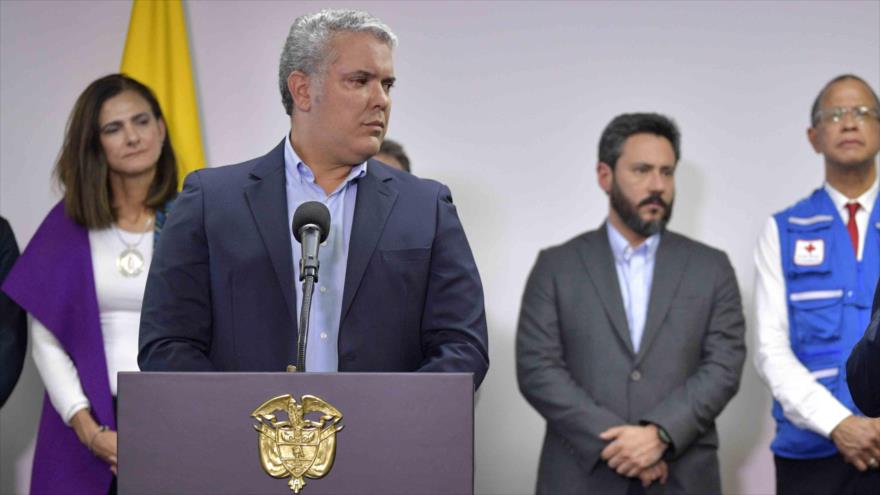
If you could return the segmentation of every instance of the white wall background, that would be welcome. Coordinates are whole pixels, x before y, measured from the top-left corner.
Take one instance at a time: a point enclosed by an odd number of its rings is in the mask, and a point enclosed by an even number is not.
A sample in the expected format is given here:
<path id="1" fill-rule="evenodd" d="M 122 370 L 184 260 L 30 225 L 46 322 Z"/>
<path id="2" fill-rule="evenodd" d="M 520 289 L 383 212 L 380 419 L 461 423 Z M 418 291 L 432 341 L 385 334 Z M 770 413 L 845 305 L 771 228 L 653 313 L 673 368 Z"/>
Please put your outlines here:
<path id="1" fill-rule="evenodd" d="M 657 110 L 675 118 L 683 131 L 683 151 L 673 229 L 728 251 L 736 268 L 750 324 L 753 275 L 751 250 L 767 216 L 808 193 L 822 181 L 821 159 L 813 153 L 805 138 L 810 103 L 823 84 L 838 73 L 856 72 L 877 88 L 880 81 L 880 2 L 619 2 L 298 2 L 191 1 L 187 6 L 207 156 L 213 167 L 261 155 L 281 139 L 289 126 L 276 89 L 277 59 L 290 24 L 296 16 L 326 6 L 356 6 L 380 16 L 402 40 L 394 58 L 398 77 L 390 136 L 406 144 L 417 175 L 439 179 L 451 187 L 485 282 L 492 365 L 478 400 L 476 420 L 477 492 L 491 494 L 532 492 L 544 422 L 521 397 L 515 383 L 513 342 L 523 283 L 539 249 L 598 226 L 606 214 L 606 199 L 595 182 L 596 146 L 601 130 L 614 115 L 627 111 Z M 128 1 L 2 1 L 0 13 L 0 214 L 8 218 L 23 246 L 58 196 L 50 184 L 50 171 L 60 146 L 65 123 L 76 96 L 91 80 L 118 69 L 130 11 Z M 773 493 L 773 470 L 768 445 L 772 430 L 769 395 L 748 363 L 740 391 L 719 419 L 724 493 Z M 25 493 L 43 388 L 29 359 L 22 380 L 0 417 L 0 493 Z"/>

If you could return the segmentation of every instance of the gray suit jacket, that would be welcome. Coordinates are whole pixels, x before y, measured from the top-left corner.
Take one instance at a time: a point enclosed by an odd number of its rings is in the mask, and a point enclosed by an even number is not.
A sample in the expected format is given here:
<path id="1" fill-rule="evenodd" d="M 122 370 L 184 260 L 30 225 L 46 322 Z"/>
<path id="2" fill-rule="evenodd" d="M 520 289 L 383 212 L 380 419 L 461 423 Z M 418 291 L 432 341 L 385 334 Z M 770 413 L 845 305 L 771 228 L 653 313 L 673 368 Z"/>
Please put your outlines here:
<path id="1" fill-rule="evenodd" d="M 520 391 L 548 422 L 538 473 L 537 493 L 625 493 L 629 480 L 611 470 L 599 456 L 606 443 L 597 436 L 609 427 L 625 424 L 653 423 L 662 426 L 670 435 L 674 448 L 666 454 L 671 473 L 666 485 L 652 484 L 647 493 L 721 493 L 717 455 L 718 439 L 714 420 L 737 391 L 745 354 L 744 325 L 740 296 L 733 268 L 724 253 L 671 232 L 663 233 L 657 252 L 648 313 L 639 352 L 634 354 L 613 257 L 604 225 L 599 229 L 579 236 L 562 245 L 541 251 L 525 288 L 516 341 L 517 371 Z"/>

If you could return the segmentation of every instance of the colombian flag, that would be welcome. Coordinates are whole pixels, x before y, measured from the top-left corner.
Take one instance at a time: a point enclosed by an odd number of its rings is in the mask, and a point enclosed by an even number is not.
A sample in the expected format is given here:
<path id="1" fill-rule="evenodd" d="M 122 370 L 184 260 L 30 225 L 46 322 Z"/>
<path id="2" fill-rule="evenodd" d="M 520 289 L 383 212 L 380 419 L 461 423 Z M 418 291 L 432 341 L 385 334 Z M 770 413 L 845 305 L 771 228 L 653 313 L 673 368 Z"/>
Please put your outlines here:
<path id="1" fill-rule="evenodd" d="M 186 174 L 205 165 L 200 129 L 198 108 L 194 86 L 184 12 L 181 0 L 154 1 L 150 0 L 134 0 L 128 33 L 122 60 L 121 71 L 150 87 L 155 93 L 160 103 L 177 157 L 181 185 Z"/>

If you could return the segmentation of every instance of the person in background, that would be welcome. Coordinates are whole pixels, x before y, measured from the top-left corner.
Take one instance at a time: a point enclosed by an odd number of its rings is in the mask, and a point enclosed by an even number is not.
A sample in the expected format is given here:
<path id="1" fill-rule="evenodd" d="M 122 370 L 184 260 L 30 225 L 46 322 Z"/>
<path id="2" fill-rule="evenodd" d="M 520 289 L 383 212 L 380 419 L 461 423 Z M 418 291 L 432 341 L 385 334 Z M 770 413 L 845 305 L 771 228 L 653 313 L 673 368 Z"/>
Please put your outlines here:
<path id="1" fill-rule="evenodd" d="M 880 282 L 878 282 L 872 307 L 872 320 L 862 338 L 854 348 L 847 362 L 847 377 L 848 385 L 855 403 L 864 414 L 873 417 L 880 417 L 880 334 L 880 290 Z"/>
<path id="2" fill-rule="evenodd" d="M 4 293 L 0 290 L 0 408 L 4 405 L 12 393 L 22 370 L 27 346 L 27 326 L 26 313 Z M 8 222 L 5 218 L 0 217 L 0 286 L 19 256 L 19 249 L 12 230 Z"/>
<path id="3" fill-rule="evenodd" d="M 411 172 L 410 161 L 402 145 L 395 141 L 387 138 L 382 143 L 378 152 L 373 158 L 377 160 L 403 171 Z"/>
<path id="4" fill-rule="evenodd" d="M 755 358 L 756 370 L 769 387 L 774 399 L 772 414 L 778 426 L 771 447 L 775 457 L 777 494 L 877 494 L 880 486 L 880 420 L 864 417 L 855 405 L 846 385 L 846 359 L 871 319 L 871 305 L 880 271 L 880 215 L 876 158 L 880 145 L 880 104 L 874 91 L 859 77 L 849 74 L 834 78 L 821 89 L 812 106 L 807 136 L 815 152 L 824 156 L 825 183 L 796 204 L 770 217 L 759 239 L 754 255 L 757 271 L 755 295 L 757 350 Z"/>
<path id="5" fill-rule="evenodd" d="M 3 284 L 3 290 L 33 317 L 31 334 L 33 358 L 47 392 L 39 428 L 31 482 L 31 493 L 114 493 L 117 459 L 115 400 L 118 371 L 139 371 L 136 362 L 141 302 L 152 254 L 170 204 L 177 191 L 177 163 L 159 105 L 150 88 L 124 75 L 112 74 L 92 82 L 78 98 L 68 122 L 61 151 L 54 173 L 65 196 L 48 214 Z"/>
<path id="6" fill-rule="evenodd" d="M 537 494 L 624 494 L 663 493 L 716 494 L 721 492 L 716 418 L 737 391 L 745 355 L 743 313 L 735 274 L 726 253 L 667 230 L 675 195 L 675 174 L 680 154 L 680 134 L 673 121 L 656 113 L 621 114 L 610 122 L 600 138 L 597 180 L 609 199 L 608 218 L 601 227 L 540 253 L 525 287 L 516 339 L 517 378 L 522 394 L 548 422 L 538 471 Z"/>

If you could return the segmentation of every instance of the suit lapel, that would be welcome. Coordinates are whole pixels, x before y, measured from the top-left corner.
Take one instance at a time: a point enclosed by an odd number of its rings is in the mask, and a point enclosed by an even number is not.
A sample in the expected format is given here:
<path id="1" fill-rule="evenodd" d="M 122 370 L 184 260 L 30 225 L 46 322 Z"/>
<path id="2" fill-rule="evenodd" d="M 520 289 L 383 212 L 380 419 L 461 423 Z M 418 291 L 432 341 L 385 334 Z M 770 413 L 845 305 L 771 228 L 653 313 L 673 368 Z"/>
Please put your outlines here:
<path id="1" fill-rule="evenodd" d="M 393 179 L 371 160 L 366 173 L 358 182 L 357 196 L 349 247 L 341 314 L 340 325 L 344 322 L 367 267 L 383 231 L 387 219 L 398 193 L 386 183 Z"/>
<path id="2" fill-rule="evenodd" d="M 296 322 L 296 298 L 294 292 L 294 278 L 290 226 L 288 222 L 284 159 L 284 141 L 261 159 L 251 171 L 250 182 L 244 186 L 244 192 L 253 218 L 272 263 L 292 321 Z"/>
<path id="3" fill-rule="evenodd" d="M 636 360 L 637 363 L 643 358 L 657 334 L 673 300 L 687 264 L 687 253 L 676 234 L 667 232 L 662 235 L 657 251 L 648 308 L 642 340 Z"/>
<path id="4" fill-rule="evenodd" d="M 605 225 L 601 228 L 588 234 L 583 238 L 584 242 L 580 245 L 579 253 L 593 283 L 608 316 L 618 336 L 624 343 L 632 354 L 633 348 L 617 275 L 615 262 L 611 250 Z"/>

